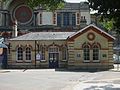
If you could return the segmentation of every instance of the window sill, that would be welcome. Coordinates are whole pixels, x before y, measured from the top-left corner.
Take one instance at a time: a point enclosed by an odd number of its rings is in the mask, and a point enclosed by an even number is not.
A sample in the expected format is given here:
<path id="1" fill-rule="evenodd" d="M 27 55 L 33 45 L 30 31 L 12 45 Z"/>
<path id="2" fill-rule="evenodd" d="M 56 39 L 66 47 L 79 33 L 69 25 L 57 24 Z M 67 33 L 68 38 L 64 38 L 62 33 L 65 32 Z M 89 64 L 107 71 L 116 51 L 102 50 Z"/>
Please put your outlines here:
<path id="1" fill-rule="evenodd" d="M 23 63 L 23 60 L 16 60 L 16 63 Z"/>
<path id="2" fill-rule="evenodd" d="M 61 60 L 62 62 L 66 62 L 68 60 Z"/>
<path id="3" fill-rule="evenodd" d="M 89 61 L 91 60 L 85 60 L 82 62 L 87 63 L 91 62 Z"/>
<path id="4" fill-rule="evenodd" d="M 93 60 L 94 63 L 99 63 L 101 61 L 99 60 Z"/>
<path id="5" fill-rule="evenodd" d="M 26 64 L 27 63 L 33 62 L 30 60 L 25 60 Z"/>
<path id="6" fill-rule="evenodd" d="M 42 62 L 46 62 L 46 60 L 39 60 Z"/>

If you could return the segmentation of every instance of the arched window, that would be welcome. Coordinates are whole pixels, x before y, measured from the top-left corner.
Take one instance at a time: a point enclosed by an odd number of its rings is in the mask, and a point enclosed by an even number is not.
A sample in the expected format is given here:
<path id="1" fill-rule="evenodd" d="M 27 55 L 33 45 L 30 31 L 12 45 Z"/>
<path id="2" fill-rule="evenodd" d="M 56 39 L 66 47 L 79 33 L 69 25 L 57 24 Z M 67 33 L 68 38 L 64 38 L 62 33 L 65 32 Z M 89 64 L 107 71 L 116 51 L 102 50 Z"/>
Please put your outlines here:
<path id="1" fill-rule="evenodd" d="M 49 50 L 49 60 L 52 61 L 58 61 L 59 59 L 59 47 L 55 46 L 50 46 L 48 50 Z"/>
<path id="2" fill-rule="evenodd" d="M 84 59 L 85 60 L 90 60 L 90 46 L 86 44 L 86 45 L 83 46 Z"/>
<path id="3" fill-rule="evenodd" d="M 96 45 L 94 45 L 93 48 L 93 60 L 99 60 L 99 47 Z"/>
<path id="4" fill-rule="evenodd" d="M 58 53 L 59 52 L 59 48 L 56 46 L 53 46 L 49 47 L 49 52 L 54 53 Z"/>
<path id="5" fill-rule="evenodd" d="M 22 47 L 18 47 L 17 50 L 17 60 L 23 60 L 23 48 Z"/>
<path id="6" fill-rule="evenodd" d="M 43 46 L 39 47 L 41 48 L 41 60 L 45 60 L 45 47 Z"/>
<path id="7" fill-rule="evenodd" d="M 31 48 L 29 47 L 27 47 L 25 52 L 26 54 L 26 60 L 31 60 Z"/>
<path id="8" fill-rule="evenodd" d="M 62 49 L 62 60 L 67 60 L 67 47 L 65 45 Z"/>

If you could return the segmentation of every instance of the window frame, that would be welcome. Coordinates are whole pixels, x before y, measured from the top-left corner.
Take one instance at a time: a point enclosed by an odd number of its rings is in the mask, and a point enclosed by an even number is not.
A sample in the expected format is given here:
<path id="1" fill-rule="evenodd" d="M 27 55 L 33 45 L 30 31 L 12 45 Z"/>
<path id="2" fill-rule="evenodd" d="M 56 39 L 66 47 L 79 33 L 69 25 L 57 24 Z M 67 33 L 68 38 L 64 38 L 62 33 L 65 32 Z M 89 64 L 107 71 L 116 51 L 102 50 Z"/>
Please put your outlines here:
<path id="1" fill-rule="evenodd" d="M 99 46 L 95 44 L 95 45 L 93 45 L 93 47 L 92 47 L 92 59 L 93 59 L 93 62 L 99 62 L 100 61 L 100 47 Z M 98 56 L 97 57 L 98 59 L 94 59 L 94 54 L 97 54 Z M 97 47 L 97 49 L 98 51 L 97 52 L 94 52 L 94 49 L 96 49 L 96 47 Z M 96 58 L 96 55 L 95 58 Z M 95 47 L 95 46 L 97 46 Z M 95 47 L 95 48 L 94 47 Z M 95 50 L 96 51 L 96 50 Z"/>
<path id="2" fill-rule="evenodd" d="M 24 57 L 23 52 L 24 52 L 22 47 L 17 47 L 16 55 L 17 53 L 16 58 L 18 62 L 19 62 L 23 61 Z M 18 58 L 21 56 L 21 59 Z M 22 50 L 19 50 L 20 49 Z"/>
<path id="3" fill-rule="evenodd" d="M 25 61 L 31 61 L 32 59 L 32 53 L 31 55 L 32 51 L 31 53 L 31 47 L 26 47 L 25 52 Z M 27 50 L 28 48 L 28 52 Z M 30 59 L 27 59 L 28 58 Z"/>
<path id="4" fill-rule="evenodd" d="M 86 43 L 83 47 L 83 61 L 86 62 L 90 62 L 90 51 L 90 46 L 87 44 Z M 88 57 L 86 58 L 89 58 L 89 59 L 85 59 L 86 57 L 85 57 L 87 53 Z M 86 48 L 86 47 L 87 45 L 88 52 L 84 52 L 87 51 Z"/>

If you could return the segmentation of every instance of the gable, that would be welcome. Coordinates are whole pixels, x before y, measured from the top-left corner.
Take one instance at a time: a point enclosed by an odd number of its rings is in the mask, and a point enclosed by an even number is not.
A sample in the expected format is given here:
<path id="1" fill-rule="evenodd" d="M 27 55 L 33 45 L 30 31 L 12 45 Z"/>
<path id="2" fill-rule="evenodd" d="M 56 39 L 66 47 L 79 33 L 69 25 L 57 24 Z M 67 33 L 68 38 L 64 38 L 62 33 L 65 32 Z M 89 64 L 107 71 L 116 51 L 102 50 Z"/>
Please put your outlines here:
<path id="1" fill-rule="evenodd" d="M 76 38 L 85 33 L 91 30 L 92 31 L 107 39 L 109 41 L 113 41 L 115 38 L 109 34 L 99 28 L 94 25 L 93 26 L 92 24 L 88 26 L 79 31 L 74 34 L 72 34 L 72 35 L 68 37 L 68 41 L 74 41 L 75 39 Z"/>

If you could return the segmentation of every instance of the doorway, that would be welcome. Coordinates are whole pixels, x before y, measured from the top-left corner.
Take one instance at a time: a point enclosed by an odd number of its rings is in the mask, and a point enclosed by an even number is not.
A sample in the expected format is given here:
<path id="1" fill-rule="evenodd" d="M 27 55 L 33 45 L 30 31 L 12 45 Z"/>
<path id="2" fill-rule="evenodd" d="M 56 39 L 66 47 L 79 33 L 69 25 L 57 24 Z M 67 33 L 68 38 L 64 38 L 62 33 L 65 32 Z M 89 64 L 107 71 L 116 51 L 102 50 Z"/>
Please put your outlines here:
<path id="1" fill-rule="evenodd" d="M 55 46 L 51 46 L 49 49 L 49 68 L 58 68 L 59 66 L 59 48 Z"/>

